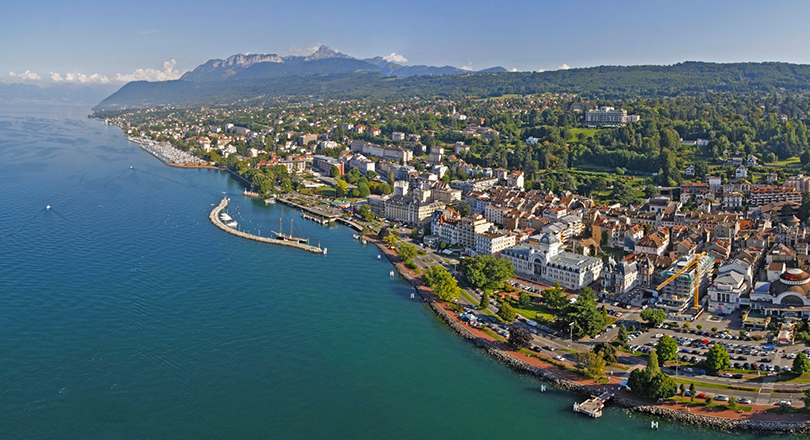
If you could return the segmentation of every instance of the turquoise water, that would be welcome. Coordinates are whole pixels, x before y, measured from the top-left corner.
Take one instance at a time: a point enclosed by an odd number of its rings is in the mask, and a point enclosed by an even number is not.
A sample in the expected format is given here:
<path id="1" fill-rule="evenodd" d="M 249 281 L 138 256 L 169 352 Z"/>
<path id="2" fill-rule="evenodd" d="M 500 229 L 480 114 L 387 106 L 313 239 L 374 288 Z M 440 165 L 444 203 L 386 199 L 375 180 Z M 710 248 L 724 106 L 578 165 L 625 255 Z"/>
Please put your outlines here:
<path id="1" fill-rule="evenodd" d="M 542 381 L 515 373 L 456 336 L 420 302 L 410 300 L 411 289 L 402 281 L 389 279 L 390 265 L 376 260 L 377 250 L 352 240 L 352 231 L 343 227 L 327 228 L 302 220 L 296 212 L 244 198 L 241 187 L 224 173 L 208 170 L 180 170 L 167 167 L 123 138 L 120 129 L 87 119 L 84 107 L 0 107 L 0 410 L 0 439 L 334 439 L 652 438 L 731 439 L 731 435 L 664 422 L 654 434 L 649 428 L 649 418 L 610 408 L 599 421 L 575 415 L 570 406 L 577 397 L 561 390 L 540 391 Z M 286 230 L 294 220 L 294 231 L 329 249 L 328 257 L 240 239 L 214 228 L 206 216 L 226 192 L 232 199 L 229 213 L 247 229 L 267 236 L 283 216 Z M 745 432 L 734 439 L 762 438 Z"/>

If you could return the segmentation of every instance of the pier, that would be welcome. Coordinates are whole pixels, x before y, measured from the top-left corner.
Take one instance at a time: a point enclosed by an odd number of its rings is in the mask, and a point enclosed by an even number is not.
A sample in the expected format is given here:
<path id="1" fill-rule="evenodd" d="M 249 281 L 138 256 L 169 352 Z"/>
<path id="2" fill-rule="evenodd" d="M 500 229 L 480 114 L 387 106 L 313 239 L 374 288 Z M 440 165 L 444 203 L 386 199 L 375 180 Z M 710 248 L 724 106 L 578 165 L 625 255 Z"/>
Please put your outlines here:
<path id="1" fill-rule="evenodd" d="M 227 198 L 223 198 L 218 205 L 209 213 L 209 218 L 212 223 L 220 229 L 233 235 L 243 238 L 256 241 L 292 247 L 315 253 L 325 253 L 324 249 L 295 241 L 289 241 L 264 237 L 259 236 L 243 232 L 227 226 L 220 220 L 219 216 L 220 212 L 228 206 L 229 201 Z"/>
<path id="2" fill-rule="evenodd" d="M 593 397 L 580 404 L 574 402 L 573 408 L 574 412 L 583 413 L 588 415 L 593 418 L 598 418 L 602 416 L 602 410 L 606 401 L 613 397 L 611 393 L 607 391 L 597 397 Z"/>

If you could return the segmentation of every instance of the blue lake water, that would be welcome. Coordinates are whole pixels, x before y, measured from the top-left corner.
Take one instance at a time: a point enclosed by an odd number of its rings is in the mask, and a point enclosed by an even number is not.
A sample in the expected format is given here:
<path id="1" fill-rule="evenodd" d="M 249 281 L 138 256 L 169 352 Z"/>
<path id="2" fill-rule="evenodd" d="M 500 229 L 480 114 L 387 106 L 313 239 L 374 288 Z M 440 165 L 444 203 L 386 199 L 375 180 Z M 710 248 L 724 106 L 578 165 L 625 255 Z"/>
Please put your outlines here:
<path id="1" fill-rule="evenodd" d="M 126 139 L 119 128 L 86 118 L 89 109 L 63 106 L 0 106 L 0 359 L 0 439 L 459 439 L 534 438 L 719 439 L 789 438 L 785 435 L 729 434 L 664 422 L 654 434 L 648 427 L 651 419 L 610 407 L 600 421 L 573 414 L 570 406 L 578 396 L 552 388 L 542 394 L 540 380 L 515 373 L 455 335 L 421 303 L 410 299 L 411 289 L 403 281 L 389 279 L 390 264 L 376 261 L 377 251 L 352 239 L 352 231 L 343 227 L 324 227 L 303 220 L 297 212 L 242 197 L 242 187 L 225 173 L 209 170 L 170 169 Z M 211 226 L 206 215 L 224 193 L 233 199 L 228 212 L 246 229 L 268 236 L 283 216 L 285 227 L 329 248 L 328 256 L 239 239 Z"/>

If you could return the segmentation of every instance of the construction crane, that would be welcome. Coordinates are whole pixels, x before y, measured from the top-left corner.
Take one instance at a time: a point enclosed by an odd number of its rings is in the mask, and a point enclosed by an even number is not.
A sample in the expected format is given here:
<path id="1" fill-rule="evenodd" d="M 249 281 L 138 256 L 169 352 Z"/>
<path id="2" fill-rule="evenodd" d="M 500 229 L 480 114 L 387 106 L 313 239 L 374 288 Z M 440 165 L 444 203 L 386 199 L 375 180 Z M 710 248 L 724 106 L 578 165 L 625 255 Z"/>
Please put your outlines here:
<path id="1" fill-rule="evenodd" d="M 687 264 L 666 280 L 657 286 L 656 292 L 660 292 L 662 288 L 669 284 L 694 267 L 695 268 L 694 287 L 695 291 L 694 298 L 694 308 L 696 312 L 699 308 L 699 291 L 700 283 L 699 264 L 701 260 L 706 254 L 706 251 L 695 255 L 694 259 Z"/>

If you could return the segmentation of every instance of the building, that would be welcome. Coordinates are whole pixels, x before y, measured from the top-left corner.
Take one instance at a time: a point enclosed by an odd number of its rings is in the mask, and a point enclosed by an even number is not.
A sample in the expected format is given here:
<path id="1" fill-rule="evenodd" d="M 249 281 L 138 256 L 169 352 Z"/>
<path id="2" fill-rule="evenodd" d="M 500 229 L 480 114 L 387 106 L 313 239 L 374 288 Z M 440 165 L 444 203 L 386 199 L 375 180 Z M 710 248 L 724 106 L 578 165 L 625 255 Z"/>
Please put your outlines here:
<path id="1" fill-rule="evenodd" d="M 718 269 L 718 275 L 708 288 L 708 307 L 710 311 L 718 313 L 727 314 L 739 309 L 741 305 L 747 306 L 749 303 L 749 294 L 753 286 L 753 266 L 745 261 L 735 259 L 722 264 Z"/>
<path id="2" fill-rule="evenodd" d="M 315 155 L 313 158 L 313 168 L 317 169 L 324 173 L 328 175 L 330 172 L 333 166 L 337 167 L 340 175 L 345 175 L 345 170 L 344 163 L 337 159 L 332 157 L 321 155 Z"/>
<path id="3" fill-rule="evenodd" d="M 748 175 L 747 169 L 745 165 L 740 164 L 736 169 L 735 172 L 735 176 L 737 180 L 745 179 L 749 176 Z"/>
<path id="4" fill-rule="evenodd" d="M 764 282 L 758 283 L 751 294 L 750 303 L 752 312 L 757 312 L 763 316 L 779 318 L 786 320 L 805 319 L 810 317 L 810 275 L 801 269 L 795 268 L 782 273 L 777 280 L 770 283 Z"/>
<path id="5" fill-rule="evenodd" d="M 498 255 L 504 249 L 514 246 L 516 242 L 516 236 L 512 234 L 498 233 L 492 233 L 487 232 L 476 235 L 476 243 L 475 250 L 477 255 Z"/>
<path id="6" fill-rule="evenodd" d="M 429 161 L 432 163 L 439 163 L 442 161 L 444 154 L 444 150 L 443 148 L 438 146 L 433 146 L 435 147 L 431 147 L 429 155 Z"/>
<path id="7" fill-rule="evenodd" d="M 519 277 L 534 281 L 558 282 L 563 286 L 572 289 L 579 289 L 592 283 L 598 279 L 603 265 L 601 259 L 568 252 L 560 251 L 561 243 L 554 235 L 544 234 L 538 238 L 532 240 L 535 244 L 521 245 L 501 251 L 501 257 L 509 259 L 514 265 L 519 264 L 525 270 L 530 267 L 525 261 L 529 261 L 531 272 L 516 273 Z"/>
<path id="8" fill-rule="evenodd" d="M 794 187 L 799 193 L 810 192 L 810 176 L 806 176 L 800 173 L 799 175 L 788 178 L 785 182 L 783 186 L 786 187 Z"/>
<path id="9" fill-rule="evenodd" d="M 489 230 L 494 225 L 490 222 L 489 222 L 480 215 L 476 215 L 471 217 L 465 217 L 460 219 L 458 227 L 458 241 L 464 248 L 475 249 L 476 243 L 476 236 Z"/>
<path id="10" fill-rule="evenodd" d="M 390 146 L 381 146 L 377 144 L 357 140 L 350 142 L 350 148 L 352 152 L 359 152 L 366 155 L 398 161 L 405 163 L 413 159 L 413 151 L 410 149 L 406 149 Z"/>
<path id="11" fill-rule="evenodd" d="M 655 231 L 638 241 L 634 246 L 634 252 L 638 254 L 646 254 L 663 255 L 665 254 L 669 244 L 669 237 L 662 234 L 657 231 Z"/>
<path id="12" fill-rule="evenodd" d="M 668 313 L 673 314 L 684 314 L 694 303 L 694 295 L 706 291 L 712 274 L 712 268 L 714 264 L 714 257 L 705 254 L 697 265 L 686 271 L 677 278 L 664 287 L 660 293 L 659 300 L 657 305 Z M 673 276 L 696 258 L 695 256 L 685 256 L 680 258 L 667 269 L 661 273 L 661 278 L 665 280 Z M 695 288 L 695 277 L 699 275 L 698 285 L 700 290 L 696 293 Z"/>
<path id="13" fill-rule="evenodd" d="M 629 123 L 639 122 L 640 117 L 637 115 L 628 115 L 626 110 L 616 110 L 612 107 L 603 107 L 598 110 L 594 110 L 588 111 L 585 115 L 585 123 L 590 127 L 595 128 L 599 126 L 623 126 Z"/>
<path id="14" fill-rule="evenodd" d="M 410 196 L 391 196 L 385 203 L 385 207 L 384 216 L 388 219 L 405 223 L 412 226 L 422 226 L 426 224 L 434 211 L 446 207 L 443 203 L 438 202 L 422 204 L 415 198 Z"/>
<path id="15" fill-rule="evenodd" d="M 617 263 L 611 258 L 602 266 L 601 277 L 602 287 L 606 292 L 617 295 L 628 292 L 640 284 L 639 272 L 636 262 L 621 261 Z"/>
<path id="16" fill-rule="evenodd" d="M 401 141 L 405 139 L 405 134 L 402 132 L 393 132 L 391 135 L 392 142 L 393 141 Z"/>
<path id="17" fill-rule="evenodd" d="M 756 186 L 751 189 L 749 196 L 749 205 L 760 206 L 771 203 L 784 202 L 792 202 L 801 203 L 801 193 L 797 191 L 795 187 L 779 187 L 767 185 Z"/>
<path id="18" fill-rule="evenodd" d="M 452 245 L 459 243 L 459 220 L 453 211 L 443 209 L 434 211 L 431 217 L 431 233 L 439 238 L 439 241 Z"/>
<path id="19" fill-rule="evenodd" d="M 375 172 L 375 163 L 371 160 L 360 154 L 355 154 L 349 161 L 349 168 L 357 168 L 362 175 L 367 175 L 369 171 Z"/>

